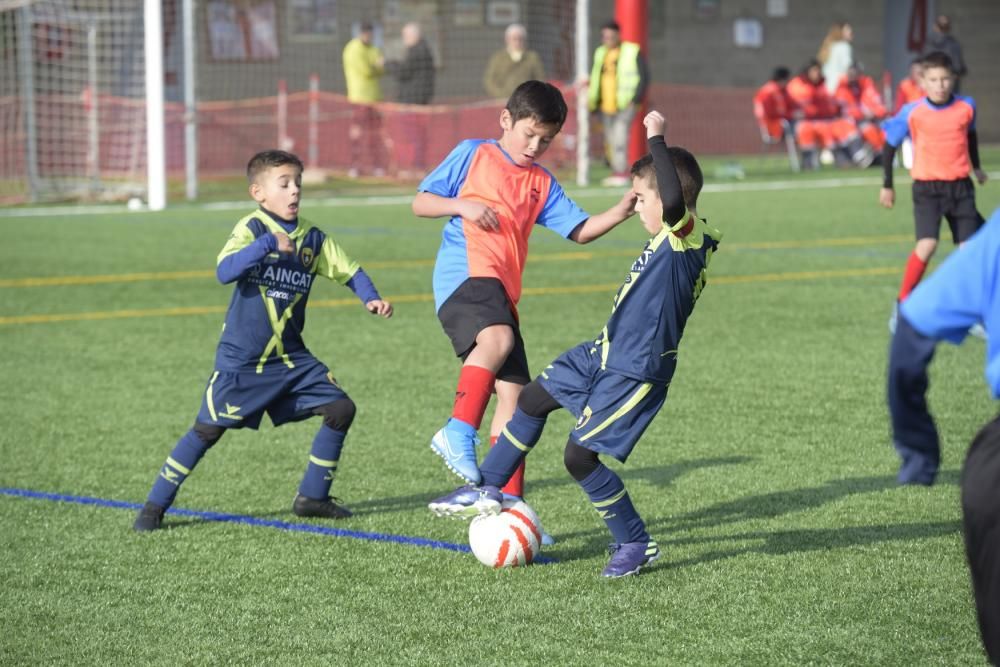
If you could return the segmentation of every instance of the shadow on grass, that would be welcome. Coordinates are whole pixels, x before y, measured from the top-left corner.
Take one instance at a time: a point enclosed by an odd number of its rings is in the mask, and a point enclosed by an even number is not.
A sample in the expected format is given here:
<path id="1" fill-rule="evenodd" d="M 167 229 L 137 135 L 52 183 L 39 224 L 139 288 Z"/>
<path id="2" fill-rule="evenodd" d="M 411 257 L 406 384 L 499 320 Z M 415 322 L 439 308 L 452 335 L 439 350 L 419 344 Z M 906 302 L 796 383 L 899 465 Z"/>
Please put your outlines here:
<path id="1" fill-rule="evenodd" d="M 636 480 L 642 480 L 659 487 L 666 487 L 683 475 L 698 469 L 727 465 L 735 465 L 749 462 L 751 458 L 742 456 L 700 459 L 659 466 L 651 466 L 624 470 L 621 474 L 626 483 Z M 377 498 L 349 505 L 356 514 L 408 511 L 417 508 L 423 508 L 433 499 L 447 493 L 455 487 L 445 487 L 428 493 L 384 498 Z M 526 486 L 527 495 L 530 503 L 530 495 L 539 490 L 575 485 L 575 481 L 568 474 L 544 479 L 532 479 L 529 471 Z"/>
<path id="2" fill-rule="evenodd" d="M 775 531 L 758 531 L 722 536 L 670 540 L 659 543 L 666 548 L 666 554 L 669 559 L 669 548 L 673 545 L 709 544 L 719 542 L 764 542 L 758 544 L 712 550 L 691 558 L 666 563 L 664 567 L 679 568 L 731 558 L 746 554 L 778 555 L 865 546 L 893 541 L 907 541 L 945 536 L 959 533 L 961 529 L 960 520 L 884 525 L 858 526 L 826 529 L 802 529 Z"/>
<path id="3" fill-rule="evenodd" d="M 934 522 L 842 527 L 826 529 L 763 530 L 725 535 L 671 539 L 663 535 L 671 532 L 715 527 L 755 520 L 775 518 L 786 514 L 813 509 L 855 494 L 879 492 L 899 487 L 893 476 L 874 476 L 829 481 L 822 486 L 774 492 L 725 502 L 677 516 L 651 519 L 646 523 L 669 559 L 670 546 L 739 542 L 758 542 L 762 543 L 715 550 L 684 560 L 669 563 L 669 567 L 681 567 L 733 557 L 748 553 L 778 555 L 799 552 L 860 546 L 889 541 L 930 538 L 960 532 L 959 520 Z M 588 538 L 586 546 L 558 553 L 559 561 L 567 561 L 591 557 L 603 550 L 610 538 L 605 529 L 597 529 L 556 536 L 565 539 L 577 537 Z M 946 471 L 939 474 L 938 485 L 958 484 L 958 471 Z"/>
<path id="4" fill-rule="evenodd" d="M 622 476 L 628 483 L 638 479 L 661 488 L 668 486 L 681 476 L 695 470 L 717 466 L 742 464 L 751 461 L 749 457 L 736 456 L 700 459 L 659 466 L 649 466 L 623 471 Z M 415 494 L 371 499 L 359 502 L 344 501 L 356 516 L 418 510 L 424 512 L 428 503 L 435 498 L 449 492 L 451 488 L 445 487 Z M 558 487 L 576 483 L 567 473 L 557 478 L 534 480 L 529 479 L 527 485 L 528 491 Z M 289 510 L 266 512 L 252 512 L 245 515 L 255 519 L 297 522 L 302 521 Z M 163 525 L 164 529 L 182 528 L 214 522 L 210 519 L 172 516 Z M 351 528 L 350 520 L 339 520 L 328 524 L 337 527 Z"/>

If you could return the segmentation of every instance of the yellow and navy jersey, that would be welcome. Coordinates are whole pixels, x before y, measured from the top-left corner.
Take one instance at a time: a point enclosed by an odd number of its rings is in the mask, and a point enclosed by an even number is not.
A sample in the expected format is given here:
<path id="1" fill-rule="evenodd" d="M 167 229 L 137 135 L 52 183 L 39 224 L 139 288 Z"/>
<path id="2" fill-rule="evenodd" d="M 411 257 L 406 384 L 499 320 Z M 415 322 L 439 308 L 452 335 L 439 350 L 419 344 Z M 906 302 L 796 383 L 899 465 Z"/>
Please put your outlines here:
<path id="1" fill-rule="evenodd" d="M 678 347 L 686 323 L 705 284 L 708 265 L 722 237 L 720 232 L 686 211 L 680 222 L 672 226 L 665 225 L 659 233 L 650 239 L 634 263 L 614 298 L 611 316 L 595 343 L 595 353 L 600 355 L 602 368 L 646 382 L 669 383 L 675 370 Z"/>
<path id="2" fill-rule="evenodd" d="M 293 230 L 283 226 L 261 208 L 238 222 L 218 258 L 220 281 L 236 281 L 216 355 L 215 370 L 268 372 L 294 368 L 296 358 L 312 357 L 302 339 L 307 303 L 314 278 L 319 275 L 345 285 L 360 268 L 331 237 L 300 218 Z M 265 237 L 275 232 L 287 233 L 295 247 L 295 253 L 280 253 L 274 250 L 275 244 Z M 252 253 L 240 263 L 236 274 L 223 279 L 222 265 L 241 251 Z M 258 258 L 252 252 L 261 247 Z"/>

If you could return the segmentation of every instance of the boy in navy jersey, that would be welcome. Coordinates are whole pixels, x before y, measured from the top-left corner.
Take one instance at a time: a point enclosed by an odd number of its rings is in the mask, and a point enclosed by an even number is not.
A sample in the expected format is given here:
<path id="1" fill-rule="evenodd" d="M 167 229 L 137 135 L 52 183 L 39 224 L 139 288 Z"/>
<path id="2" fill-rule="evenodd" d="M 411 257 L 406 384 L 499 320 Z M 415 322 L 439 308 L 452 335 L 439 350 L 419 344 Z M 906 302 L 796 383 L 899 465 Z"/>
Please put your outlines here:
<path id="1" fill-rule="evenodd" d="M 351 516 L 351 512 L 329 495 L 343 443 L 355 413 L 355 405 L 337 383 L 328 368 L 314 357 L 302 342 L 306 305 L 316 274 L 351 287 L 369 312 L 389 318 L 393 311 L 391 304 L 381 298 L 365 272 L 333 239 L 298 217 L 303 165 L 294 154 L 275 150 L 258 153 L 248 163 L 249 192 L 260 208 L 239 221 L 217 259 L 217 277 L 222 284 L 235 283 L 216 356 L 215 369 L 208 382 L 194 426 L 178 442 L 164 464 L 133 526 L 138 532 L 158 529 L 179 488 L 205 453 L 229 428 L 258 428 L 265 411 L 275 426 L 319 415 L 324 420 L 313 442 L 309 461 L 292 508 L 297 516 L 339 519 Z"/>
<path id="2" fill-rule="evenodd" d="M 695 208 L 703 180 L 696 159 L 684 149 L 667 146 L 663 137 L 665 122 L 660 112 L 652 111 L 644 119 L 650 153 L 631 167 L 636 210 L 651 237 L 614 298 L 611 316 L 596 341 L 583 343 L 564 353 L 521 392 L 516 412 L 481 465 L 482 485 L 467 485 L 430 503 L 429 508 L 438 515 L 465 517 L 499 512 L 503 498 L 499 488 L 538 441 L 549 413 L 563 406 L 579 419 L 565 446 L 564 462 L 612 533 L 611 559 L 602 574 L 606 577 L 630 576 L 659 557 L 659 551 L 634 507 L 621 479 L 597 457 L 603 453 L 624 462 L 665 399 L 676 363 L 678 345 L 686 322 L 703 288 L 708 263 L 722 235 L 698 218 Z"/>

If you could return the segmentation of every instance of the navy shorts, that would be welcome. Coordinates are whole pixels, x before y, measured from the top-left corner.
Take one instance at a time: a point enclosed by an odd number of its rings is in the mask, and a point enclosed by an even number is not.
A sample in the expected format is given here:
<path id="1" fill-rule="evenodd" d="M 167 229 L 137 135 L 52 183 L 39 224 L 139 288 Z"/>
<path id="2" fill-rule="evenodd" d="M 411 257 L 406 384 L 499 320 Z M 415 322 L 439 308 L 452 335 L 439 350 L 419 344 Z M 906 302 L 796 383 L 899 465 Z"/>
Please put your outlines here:
<path id="1" fill-rule="evenodd" d="M 957 244 L 968 240 L 983 224 L 984 220 L 976 208 L 975 199 L 975 190 L 971 178 L 950 181 L 913 181 L 912 194 L 916 236 L 917 240 L 928 238 L 939 239 L 940 219 L 945 218 L 950 228 L 953 242 Z"/>
<path id="2" fill-rule="evenodd" d="M 275 426 L 312 417 L 315 408 L 347 397 L 325 365 L 314 358 L 295 361 L 295 368 L 283 371 L 258 374 L 253 371 L 215 371 L 208 382 L 197 419 L 201 423 L 215 425 L 231 429 L 245 428 L 258 429 L 265 411 Z"/>
<path id="3" fill-rule="evenodd" d="M 456 355 L 464 361 L 475 347 L 477 334 L 488 326 L 503 324 L 511 327 L 515 338 L 513 350 L 495 375 L 497 379 L 525 386 L 531 379 L 524 344 L 515 312 L 500 281 L 494 278 L 468 278 L 445 300 L 438 312 L 438 317 L 446 334 L 451 341 Z"/>
<path id="4" fill-rule="evenodd" d="M 646 382 L 601 369 L 600 355 L 591 343 L 583 343 L 564 353 L 545 369 L 537 380 L 555 400 L 577 418 L 577 422 L 569 437 L 574 443 L 601 454 L 607 454 L 622 462 L 626 461 L 634 447 L 665 401 L 667 394 L 667 384 Z"/>

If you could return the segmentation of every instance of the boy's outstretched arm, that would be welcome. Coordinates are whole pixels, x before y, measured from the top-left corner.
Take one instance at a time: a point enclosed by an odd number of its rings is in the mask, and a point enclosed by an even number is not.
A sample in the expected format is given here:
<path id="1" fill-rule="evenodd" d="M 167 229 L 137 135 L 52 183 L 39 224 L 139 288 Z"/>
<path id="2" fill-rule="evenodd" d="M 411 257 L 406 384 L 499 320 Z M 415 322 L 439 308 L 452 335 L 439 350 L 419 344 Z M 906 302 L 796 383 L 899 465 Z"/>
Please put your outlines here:
<path id="1" fill-rule="evenodd" d="M 620 201 L 605 212 L 592 216 L 575 228 L 568 238 L 581 244 L 588 243 L 602 236 L 619 224 L 631 217 L 635 213 L 636 194 L 630 190 L 625 193 Z"/>
<path id="2" fill-rule="evenodd" d="M 411 206 L 414 216 L 432 218 L 459 216 L 471 223 L 487 231 L 494 231 L 499 229 L 499 219 L 496 211 L 483 203 L 457 197 L 446 197 L 422 190 L 416 195 Z"/>
<path id="3" fill-rule="evenodd" d="M 671 225 L 679 223 L 687 211 L 679 178 L 676 169 L 668 152 L 664 136 L 666 125 L 666 121 L 660 112 L 654 110 L 649 112 L 642 121 L 647 131 L 647 144 L 652 155 L 658 190 L 663 208 L 663 221 Z"/>
<path id="4" fill-rule="evenodd" d="M 346 286 L 356 294 L 370 313 L 379 315 L 386 318 L 391 317 L 393 313 L 393 307 L 389 301 L 382 299 L 370 278 L 364 270 L 359 267 L 353 276 L 346 282 Z"/>

